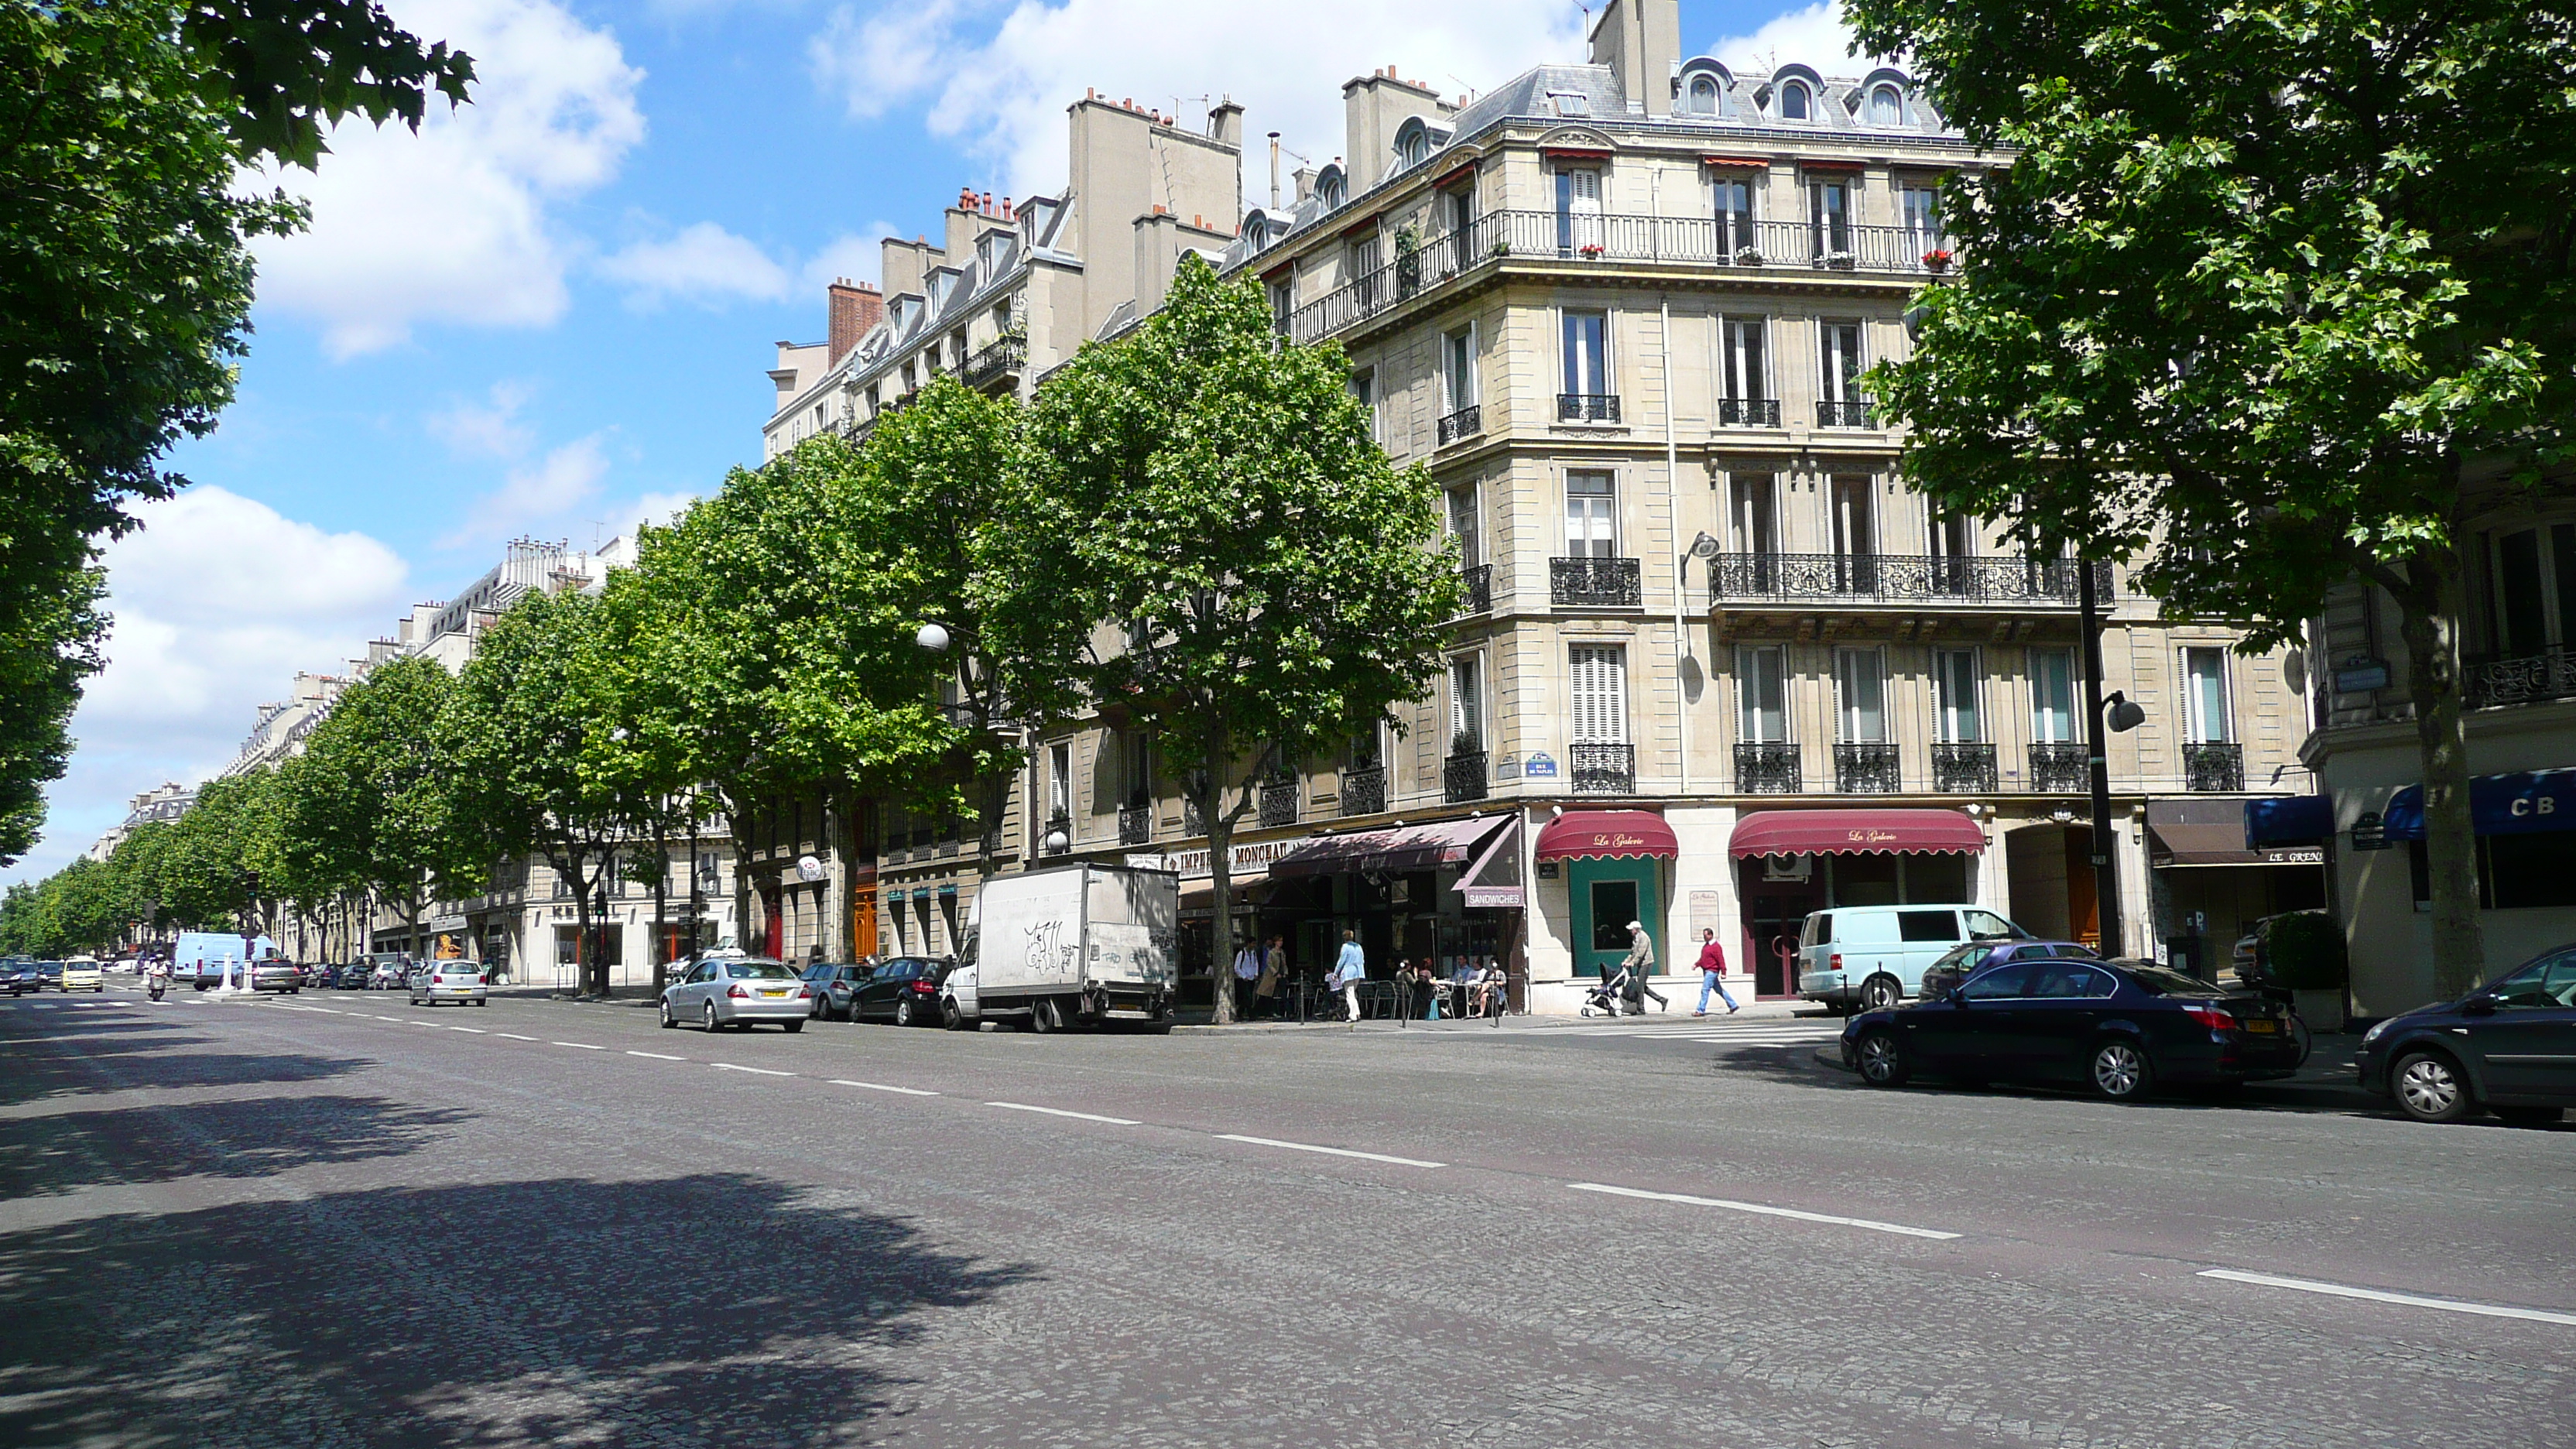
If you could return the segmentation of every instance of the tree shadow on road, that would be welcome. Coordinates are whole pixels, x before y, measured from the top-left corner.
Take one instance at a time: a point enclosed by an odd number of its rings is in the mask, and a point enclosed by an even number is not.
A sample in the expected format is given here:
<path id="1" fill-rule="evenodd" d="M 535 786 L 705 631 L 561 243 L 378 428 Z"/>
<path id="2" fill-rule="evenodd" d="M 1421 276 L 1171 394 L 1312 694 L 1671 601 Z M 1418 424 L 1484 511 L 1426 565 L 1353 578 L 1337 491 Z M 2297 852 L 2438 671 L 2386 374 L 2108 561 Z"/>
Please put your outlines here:
<path id="1" fill-rule="evenodd" d="M 460 1109 L 395 1106 L 375 1097 L 243 1098 L 57 1113 L 14 1118 L 0 1141 L 0 1201 L 70 1193 L 89 1186 L 159 1182 L 191 1177 L 245 1178 L 269 1176 L 313 1164 L 344 1163 L 410 1153 L 474 1114 Z M 277 1070 L 239 1080 L 299 1080 L 285 1064 L 308 1065 L 307 1059 L 276 1059 Z M 231 1058 L 253 1072 L 268 1058 Z"/>
<path id="2" fill-rule="evenodd" d="M 197 1035 L 80 1039 L 77 1048 L 52 1055 L 20 1045 L 0 1059 L 0 1106 L 30 1103 L 68 1095 L 106 1093 L 144 1089 L 189 1089 L 276 1083 L 307 1083 L 335 1078 L 374 1065 L 370 1059 L 291 1054 L 254 1054 L 224 1049 Z"/>
<path id="3" fill-rule="evenodd" d="M 632 1182 L 554 1180 L 354 1192 L 154 1218 L 118 1217 L 0 1235 L 0 1444 L 114 1443 L 124 1449 L 230 1444 L 266 1446 L 527 1444 L 803 1446 L 882 1437 L 907 1346 L 919 1342 L 937 1312 L 976 1306 L 1036 1272 L 937 1251 L 903 1220 L 805 1202 L 787 1185 L 739 1174 Z"/>

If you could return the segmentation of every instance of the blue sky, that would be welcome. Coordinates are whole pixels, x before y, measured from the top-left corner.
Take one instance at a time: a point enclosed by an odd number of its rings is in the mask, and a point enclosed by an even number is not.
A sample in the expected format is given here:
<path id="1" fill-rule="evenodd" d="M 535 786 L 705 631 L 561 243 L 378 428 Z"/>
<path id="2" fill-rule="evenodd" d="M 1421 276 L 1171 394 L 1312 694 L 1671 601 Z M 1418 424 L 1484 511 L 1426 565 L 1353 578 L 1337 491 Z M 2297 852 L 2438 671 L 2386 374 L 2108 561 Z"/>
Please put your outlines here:
<path id="1" fill-rule="evenodd" d="M 589 546 L 718 487 L 728 467 L 757 460 L 774 341 L 820 339 L 825 280 L 876 277 L 876 237 L 935 231 L 960 186 L 1022 197 L 1062 186 L 1064 106 L 1090 86 L 1193 118 L 1218 95 L 1247 105 L 1247 127 L 1319 162 L 1342 151 L 1340 81 L 1390 63 L 1450 94 L 1495 85 L 1532 63 L 1581 59 L 1583 12 L 1570 0 L 1496 0 L 1442 11 L 1350 0 L 1225 8 L 1166 0 L 637 0 L 389 0 L 404 25 L 475 53 L 483 78 L 476 105 L 421 132 L 343 132 L 318 171 L 268 178 L 314 203 L 311 233 L 263 247 L 256 331 L 235 404 L 216 433 L 177 452 L 196 489 L 145 511 L 145 531 L 109 549 L 113 660 L 74 721 L 81 750 L 54 790 L 44 841 L 1 879 L 35 878 L 58 868 L 122 815 L 128 796 L 166 780 L 201 780 L 229 759 L 262 701 L 286 698 L 296 670 L 335 673 L 414 602 L 449 597 L 523 534 Z M 1843 67 L 1843 33 L 1829 5 L 1685 0 L 1684 51 Z M 1252 158 L 1245 181 L 1266 187 L 1266 166 Z"/>

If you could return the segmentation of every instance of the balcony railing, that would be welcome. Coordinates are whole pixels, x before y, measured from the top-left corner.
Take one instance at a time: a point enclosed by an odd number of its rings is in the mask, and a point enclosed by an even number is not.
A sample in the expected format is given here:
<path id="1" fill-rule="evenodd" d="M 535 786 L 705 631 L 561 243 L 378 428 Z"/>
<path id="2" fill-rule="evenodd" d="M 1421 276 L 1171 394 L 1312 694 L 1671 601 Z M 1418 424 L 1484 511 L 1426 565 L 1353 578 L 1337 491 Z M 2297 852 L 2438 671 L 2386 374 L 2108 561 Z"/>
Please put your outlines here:
<path id="1" fill-rule="evenodd" d="M 2576 698 L 2576 654 L 2562 646 L 2523 656 L 2464 660 L 2464 700 L 2469 708 L 2485 708 Z"/>
<path id="2" fill-rule="evenodd" d="M 1149 805 L 1121 807 L 1119 811 L 1119 840 L 1122 845 L 1138 845 L 1146 843 L 1151 839 L 1153 824 L 1153 807 Z"/>
<path id="3" fill-rule="evenodd" d="M 1575 742 L 1569 746 L 1571 782 L 1575 794 L 1626 795 L 1635 793 L 1635 749 L 1631 743 Z"/>
<path id="4" fill-rule="evenodd" d="M 1737 792 L 1743 794 L 1797 794 L 1804 790 L 1800 746 L 1793 743 L 1738 743 L 1734 748 Z"/>
<path id="5" fill-rule="evenodd" d="M 1487 753 L 1479 749 L 1452 753 L 1444 760 L 1443 777 L 1445 799 L 1451 802 L 1471 801 L 1485 798 L 1488 792 Z"/>
<path id="6" fill-rule="evenodd" d="M 1720 400 L 1718 406 L 1718 421 L 1721 426 L 1755 427 L 1776 429 L 1782 426 L 1781 402 L 1776 399 L 1745 399 L 1729 398 Z"/>
<path id="7" fill-rule="evenodd" d="M 2185 788 L 2192 791 L 2239 792 L 2244 789 L 2242 746 L 2236 742 L 2199 742 L 2183 744 L 2182 748 Z"/>
<path id="8" fill-rule="evenodd" d="M 1432 292 L 1477 269 L 1509 259 L 1595 264 L 1685 265 L 1777 275 L 1797 271 L 1904 278 L 1927 277 L 1954 264 L 1955 246 L 1936 235 L 1901 227 L 1871 227 L 1784 221 L 1721 224 L 1715 216 L 1562 215 L 1552 210 L 1499 210 L 1426 241 L 1418 251 L 1396 258 L 1289 312 L 1284 328 L 1297 343 L 1311 343 Z M 1940 269 L 1924 261 L 1933 251 L 1944 254 Z"/>
<path id="9" fill-rule="evenodd" d="M 1439 419 L 1437 423 L 1437 442 L 1441 447 L 1483 431 L 1480 405 L 1469 405 Z"/>
<path id="10" fill-rule="evenodd" d="M 1633 558 L 1603 557 L 1560 557 L 1550 559 L 1550 601 L 1555 606 L 1642 607 L 1642 580 L 1640 560 Z"/>
<path id="11" fill-rule="evenodd" d="M 1955 742 L 1935 742 L 1932 747 L 1933 790 L 1940 792 L 1993 792 L 1999 787 L 1996 748 L 1992 743 Z"/>
<path id="12" fill-rule="evenodd" d="M 1339 788 L 1339 813 L 1344 817 L 1383 812 L 1386 807 L 1385 772 L 1382 766 L 1347 767 L 1341 774 Z"/>
<path id="13" fill-rule="evenodd" d="M 1265 827 L 1283 826 L 1296 823 L 1299 815 L 1300 787 L 1296 779 L 1266 781 L 1260 788 L 1258 811 L 1260 824 Z"/>
<path id="14" fill-rule="evenodd" d="M 1471 616 L 1490 612 L 1492 607 L 1491 582 L 1493 566 L 1488 563 L 1466 567 L 1462 572 L 1464 591 L 1462 614 Z"/>
<path id="15" fill-rule="evenodd" d="M 1615 423 L 1621 421 L 1620 396 L 1613 394 L 1586 394 L 1567 393 L 1557 395 L 1557 417 L 1560 422 Z"/>
<path id="16" fill-rule="evenodd" d="M 969 386 L 980 387 L 989 382 L 1020 372 L 1026 366 L 1027 344 L 1025 338 L 1005 336 L 996 339 L 970 356 L 963 369 L 963 379 Z"/>
<path id="17" fill-rule="evenodd" d="M 1709 584 L 1713 599 L 1728 599 L 1939 602 L 2073 605 L 2079 592 L 2075 561 L 2064 559 L 2033 560 L 1919 555 L 1746 553 L 1717 555 L 1709 560 Z M 2111 598 L 2111 573 L 2108 564 L 2094 563 L 2097 596 Z"/>
<path id="18" fill-rule="evenodd" d="M 1871 413 L 1870 404 L 1862 400 L 1819 400 L 1816 405 L 1816 427 L 1823 428 L 1861 429 L 1876 426 Z"/>
<path id="19" fill-rule="evenodd" d="M 2053 793 L 2081 793 L 2089 790 L 2089 757 L 2083 743 L 2032 743 L 2030 750 L 2028 788 L 2034 792 Z"/>
<path id="20" fill-rule="evenodd" d="M 1897 793 L 1902 788 L 1898 746 L 1891 742 L 1836 743 L 1834 747 L 1836 790 L 1845 793 Z"/>

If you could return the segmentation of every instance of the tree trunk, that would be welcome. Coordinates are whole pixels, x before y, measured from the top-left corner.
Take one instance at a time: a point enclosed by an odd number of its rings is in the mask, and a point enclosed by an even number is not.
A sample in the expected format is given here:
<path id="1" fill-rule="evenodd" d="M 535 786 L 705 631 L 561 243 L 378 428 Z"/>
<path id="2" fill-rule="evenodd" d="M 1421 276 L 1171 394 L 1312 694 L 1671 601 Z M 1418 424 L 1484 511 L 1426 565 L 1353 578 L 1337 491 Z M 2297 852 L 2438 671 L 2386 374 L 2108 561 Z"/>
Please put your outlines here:
<path id="1" fill-rule="evenodd" d="M 728 826 L 736 867 L 734 890 L 736 910 L 736 947 L 748 952 L 750 948 L 752 917 L 750 903 L 754 895 L 750 867 L 754 847 L 749 835 L 753 810 L 728 799 Z M 763 941 L 764 947 L 774 944 Z"/>
<path id="2" fill-rule="evenodd" d="M 580 987 L 587 979 L 591 964 L 589 958 L 597 954 L 597 944 L 592 932 L 588 881 L 584 880 L 583 857 L 576 845 L 568 841 L 564 843 L 565 858 L 556 864 L 556 870 L 571 881 L 576 908 L 576 995 L 580 994 Z"/>
<path id="3" fill-rule="evenodd" d="M 1197 804 L 1207 833 L 1211 882 L 1214 1021 L 1220 1026 L 1236 1021 L 1234 1005 L 1235 982 L 1231 911 L 1230 845 L 1234 822 L 1222 812 L 1225 757 L 1221 748 L 1210 748 L 1202 762 L 1201 775 L 1206 784 Z"/>
<path id="4" fill-rule="evenodd" d="M 2426 547 L 2407 560 L 2401 588 L 2391 590 L 2401 610 L 2401 636 L 2408 652 L 2408 691 L 2413 702 L 2419 750 L 2431 898 L 2431 936 L 2435 991 L 2443 1000 L 2463 995 L 2484 980 L 2486 962 L 2478 913 L 2476 853 L 2459 652 L 2459 628 L 2464 609 L 2464 585 L 2457 557 L 2447 548 Z"/>
<path id="5" fill-rule="evenodd" d="M 654 889 L 654 926 L 650 949 L 652 989 L 657 999 L 667 984 L 667 929 L 668 865 L 667 808 L 658 806 L 654 823 L 656 855 L 656 867 Z"/>

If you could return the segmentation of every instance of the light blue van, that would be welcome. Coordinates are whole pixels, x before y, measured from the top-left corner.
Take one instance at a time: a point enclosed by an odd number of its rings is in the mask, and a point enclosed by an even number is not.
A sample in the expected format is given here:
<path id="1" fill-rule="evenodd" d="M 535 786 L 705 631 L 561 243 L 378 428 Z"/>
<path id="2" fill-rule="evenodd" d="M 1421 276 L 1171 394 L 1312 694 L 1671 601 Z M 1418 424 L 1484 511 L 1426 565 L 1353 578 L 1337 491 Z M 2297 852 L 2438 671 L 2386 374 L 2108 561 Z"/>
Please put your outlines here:
<path id="1" fill-rule="evenodd" d="M 1919 993 L 1923 972 L 1954 947 L 1968 942 L 2031 939 L 2032 935 L 2001 915 L 1974 905 L 1911 904 L 1841 907 L 1809 914 L 1802 927 L 1798 957 L 1800 996 L 1840 1008 L 1883 1009 Z"/>

